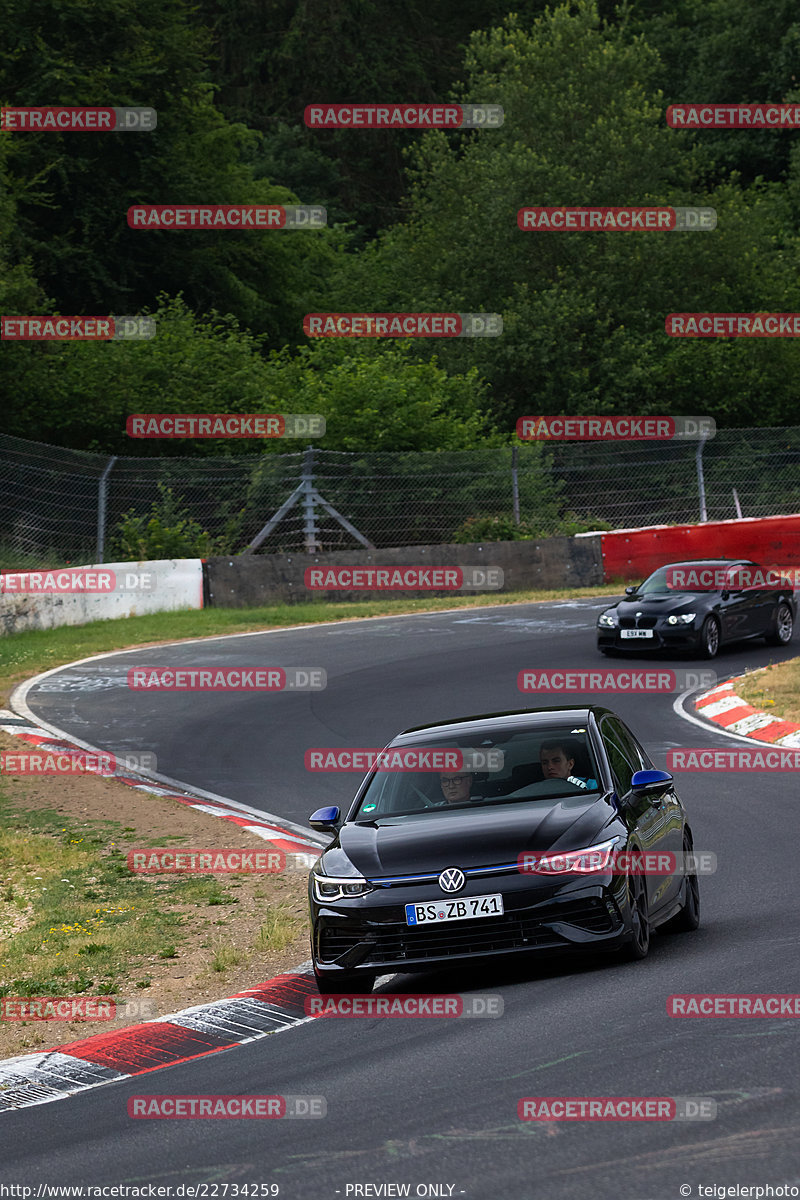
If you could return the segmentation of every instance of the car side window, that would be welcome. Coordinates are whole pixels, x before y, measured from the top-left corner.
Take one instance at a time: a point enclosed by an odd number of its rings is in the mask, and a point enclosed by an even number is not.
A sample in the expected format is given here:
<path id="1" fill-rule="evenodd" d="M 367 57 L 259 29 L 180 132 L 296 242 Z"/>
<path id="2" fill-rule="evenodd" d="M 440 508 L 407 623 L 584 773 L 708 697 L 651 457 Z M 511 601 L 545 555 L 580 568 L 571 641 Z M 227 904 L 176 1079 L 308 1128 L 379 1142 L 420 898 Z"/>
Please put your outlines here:
<path id="1" fill-rule="evenodd" d="M 634 763 L 634 771 L 654 769 L 654 765 L 647 754 L 627 727 L 623 726 L 623 731 L 625 735 L 625 743 L 630 749 L 629 759 Z"/>
<path id="2" fill-rule="evenodd" d="M 626 732 L 620 721 L 614 718 L 606 718 L 601 724 L 601 733 L 618 792 L 618 796 L 623 796 L 630 790 L 632 775 L 640 768 L 637 762 L 638 756 L 634 757 Z"/>

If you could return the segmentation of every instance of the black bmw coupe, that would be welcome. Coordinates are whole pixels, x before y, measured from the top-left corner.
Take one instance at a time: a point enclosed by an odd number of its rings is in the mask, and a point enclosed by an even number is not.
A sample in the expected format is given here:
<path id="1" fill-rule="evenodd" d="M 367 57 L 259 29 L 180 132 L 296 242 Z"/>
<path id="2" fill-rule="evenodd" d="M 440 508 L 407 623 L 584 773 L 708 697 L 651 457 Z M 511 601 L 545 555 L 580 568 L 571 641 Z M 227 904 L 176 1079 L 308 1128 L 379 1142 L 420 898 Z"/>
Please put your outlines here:
<path id="1" fill-rule="evenodd" d="M 646 650 L 693 651 L 708 659 L 714 657 L 723 644 L 762 636 L 771 645 L 784 646 L 791 641 L 796 613 L 796 600 L 791 582 L 780 573 L 747 560 L 716 559 L 668 564 L 657 569 L 641 585 L 625 588 L 626 598 L 599 614 L 597 625 L 597 646 L 602 653 L 611 654 Z"/>
<path id="2" fill-rule="evenodd" d="M 659 771 L 623 721 L 607 708 L 594 706 L 539 709 L 481 716 L 406 731 L 390 743 L 391 749 L 465 747 L 502 751 L 500 769 L 491 771 L 374 769 L 363 782 L 346 814 L 335 806 L 317 810 L 310 819 L 311 826 L 334 837 L 311 871 L 309 882 L 313 966 L 320 992 L 369 991 L 379 974 L 416 971 L 513 952 L 612 951 L 637 960 L 648 954 L 651 929 L 692 930 L 700 923 L 698 885 L 694 869 L 656 875 L 618 869 L 617 854 L 670 851 L 678 862 L 693 845 L 690 826 L 669 774 Z M 577 851 L 591 859 L 591 874 L 572 869 Z"/>

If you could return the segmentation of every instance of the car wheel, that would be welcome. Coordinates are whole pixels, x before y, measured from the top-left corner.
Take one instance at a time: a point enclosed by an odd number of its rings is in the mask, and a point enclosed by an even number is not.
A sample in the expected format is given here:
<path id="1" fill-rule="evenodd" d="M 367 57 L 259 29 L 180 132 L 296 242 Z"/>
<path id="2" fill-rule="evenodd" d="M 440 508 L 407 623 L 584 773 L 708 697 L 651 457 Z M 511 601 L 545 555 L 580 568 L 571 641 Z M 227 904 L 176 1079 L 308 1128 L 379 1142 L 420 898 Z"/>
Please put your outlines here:
<path id="1" fill-rule="evenodd" d="M 718 620 L 713 616 L 708 616 L 704 621 L 700 632 L 699 647 L 701 656 L 708 659 L 715 657 L 718 652 L 720 643 L 720 628 Z"/>
<path id="2" fill-rule="evenodd" d="M 683 905 L 676 915 L 663 925 L 663 930 L 670 933 L 687 932 L 695 930 L 699 927 L 700 919 L 699 885 L 696 871 L 694 869 L 691 873 L 687 873 L 685 880 L 686 892 Z M 693 850 L 691 840 L 685 835 L 683 845 L 684 856 Z"/>
<path id="3" fill-rule="evenodd" d="M 782 602 L 778 605 L 775 615 L 773 629 L 765 638 L 767 644 L 779 646 L 787 645 L 791 640 L 793 632 L 793 618 L 791 610 L 788 604 Z"/>
<path id="4" fill-rule="evenodd" d="M 318 989 L 321 995 L 334 995 L 347 993 L 366 994 L 372 992 L 374 984 L 374 977 L 347 972 L 338 972 L 333 975 L 322 975 L 315 972 L 315 976 Z"/>
<path id="5" fill-rule="evenodd" d="M 630 900 L 632 929 L 630 938 L 624 949 L 624 958 L 629 961 L 645 959 L 649 951 L 650 941 L 650 924 L 645 881 L 643 875 L 630 875 L 629 880 L 629 896 Z"/>

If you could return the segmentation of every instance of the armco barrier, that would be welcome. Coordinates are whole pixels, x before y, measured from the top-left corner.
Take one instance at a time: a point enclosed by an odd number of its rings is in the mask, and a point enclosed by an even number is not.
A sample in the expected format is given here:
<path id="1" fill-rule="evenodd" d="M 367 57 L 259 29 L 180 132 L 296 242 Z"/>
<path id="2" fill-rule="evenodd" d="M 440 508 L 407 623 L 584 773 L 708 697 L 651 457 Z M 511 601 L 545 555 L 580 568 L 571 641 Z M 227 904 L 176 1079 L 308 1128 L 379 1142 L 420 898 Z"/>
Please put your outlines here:
<path id="1" fill-rule="evenodd" d="M 568 585 L 591 586 L 603 583 L 600 536 L 594 535 L 586 538 L 555 537 L 532 541 L 499 542 L 418 546 L 369 551 L 363 549 L 315 554 L 276 554 L 210 558 L 204 562 L 208 603 L 216 607 L 247 607 L 273 603 L 306 602 L 314 596 L 334 600 L 364 600 L 379 594 L 365 591 L 339 592 L 311 592 L 304 585 L 305 569 L 317 566 L 474 566 L 499 567 L 504 573 L 503 592 L 540 588 L 560 588 Z M 454 595 L 443 592 L 429 594 Z"/>
<path id="2" fill-rule="evenodd" d="M 96 566 L 60 568 L 52 570 L 75 571 L 86 570 L 114 572 L 118 584 L 126 585 L 112 592 L 96 594 L 88 593 L 50 592 L 25 593 L 0 590 L 0 633 L 11 633 L 34 629 L 48 629 L 63 625 L 82 625 L 94 621 L 184 609 L 199 609 L 203 607 L 203 567 L 200 558 L 143 562 L 109 563 Z M 17 576 L 26 572 L 8 572 Z M 38 573 L 45 576 L 46 570 L 42 569 Z"/>
<path id="3" fill-rule="evenodd" d="M 751 559 L 761 564 L 786 566 L 800 564 L 800 514 L 763 518 L 748 518 L 691 525 L 661 526 L 601 533 L 604 581 L 619 578 L 643 579 L 654 570 L 667 563 L 706 558 L 740 558 Z"/>

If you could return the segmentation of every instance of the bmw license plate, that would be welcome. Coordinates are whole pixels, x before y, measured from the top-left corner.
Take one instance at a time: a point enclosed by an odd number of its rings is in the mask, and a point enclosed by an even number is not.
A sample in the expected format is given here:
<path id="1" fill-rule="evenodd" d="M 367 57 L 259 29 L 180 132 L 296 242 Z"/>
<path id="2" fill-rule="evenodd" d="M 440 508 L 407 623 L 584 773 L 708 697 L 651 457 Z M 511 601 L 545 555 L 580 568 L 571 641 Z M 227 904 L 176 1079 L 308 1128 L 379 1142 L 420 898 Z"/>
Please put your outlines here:
<path id="1" fill-rule="evenodd" d="M 405 904 L 406 924 L 410 926 L 422 924 L 502 915 L 504 911 L 502 894 L 489 895 L 437 901 L 423 904 Z"/>
<path id="2" fill-rule="evenodd" d="M 622 639 L 651 638 L 655 635 L 652 629 L 620 629 L 620 635 Z"/>

